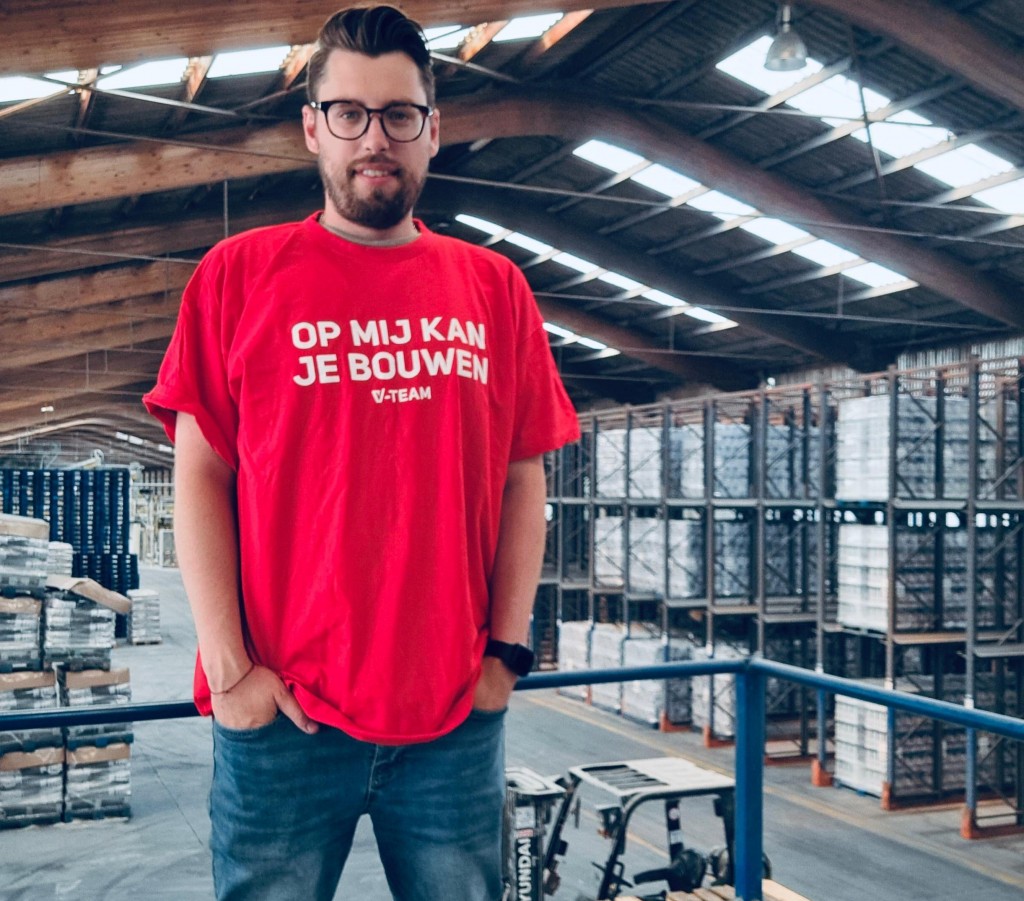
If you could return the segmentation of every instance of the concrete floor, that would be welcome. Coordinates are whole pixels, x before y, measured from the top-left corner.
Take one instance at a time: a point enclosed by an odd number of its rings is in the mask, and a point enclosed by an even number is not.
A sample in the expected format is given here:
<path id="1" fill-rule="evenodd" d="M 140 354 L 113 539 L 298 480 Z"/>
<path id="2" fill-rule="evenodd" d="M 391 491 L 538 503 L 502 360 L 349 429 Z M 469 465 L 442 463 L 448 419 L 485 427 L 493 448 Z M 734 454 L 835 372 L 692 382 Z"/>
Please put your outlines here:
<path id="1" fill-rule="evenodd" d="M 812 789 L 807 766 L 768 767 L 765 778 L 765 848 L 773 863 L 775 879 L 814 901 L 1020 901 L 1024 896 L 1024 835 L 971 842 L 960 839 L 958 805 L 912 812 L 883 813 L 877 800 L 845 789 Z M 210 723 L 197 719 L 136 724 L 132 764 L 132 818 L 0 831 L 0 900 L 15 901 L 53 899 L 179 901 L 212 897 L 206 803 L 210 772 Z M 662 734 L 546 690 L 515 695 L 509 721 L 508 762 L 549 774 L 564 773 L 570 765 L 658 756 L 682 756 L 723 772 L 732 772 L 732 748 L 706 749 L 695 733 Z M 143 569 L 142 586 L 160 591 L 163 643 L 115 649 L 115 665 L 130 666 L 135 701 L 189 698 L 194 635 L 177 570 Z M 570 849 L 561 869 L 563 885 L 554 898 L 575 901 L 579 895 L 594 897 L 599 877 L 591 862 L 608 856 L 607 842 L 597 835 L 594 805 L 611 799 L 584 792 L 579 828 L 566 828 Z M 370 828 L 361 828 L 336 898 L 387 901 L 389 897 Z M 625 859 L 627 875 L 664 864 L 664 826 L 659 805 L 651 804 L 635 816 Z M 721 827 L 705 798 L 683 803 L 685 842 L 704 851 L 722 843 Z"/>

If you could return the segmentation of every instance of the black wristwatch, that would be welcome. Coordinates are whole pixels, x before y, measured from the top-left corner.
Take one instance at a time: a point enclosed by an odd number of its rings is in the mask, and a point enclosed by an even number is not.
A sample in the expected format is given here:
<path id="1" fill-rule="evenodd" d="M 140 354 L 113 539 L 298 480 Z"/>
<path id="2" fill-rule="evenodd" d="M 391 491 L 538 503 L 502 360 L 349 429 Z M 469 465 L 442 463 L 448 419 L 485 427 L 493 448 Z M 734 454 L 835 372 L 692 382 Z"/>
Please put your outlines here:
<path id="1" fill-rule="evenodd" d="M 511 671 L 518 676 L 525 676 L 532 670 L 534 659 L 534 652 L 524 645 L 504 642 L 493 639 L 489 639 L 485 647 L 484 656 L 496 657 Z"/>

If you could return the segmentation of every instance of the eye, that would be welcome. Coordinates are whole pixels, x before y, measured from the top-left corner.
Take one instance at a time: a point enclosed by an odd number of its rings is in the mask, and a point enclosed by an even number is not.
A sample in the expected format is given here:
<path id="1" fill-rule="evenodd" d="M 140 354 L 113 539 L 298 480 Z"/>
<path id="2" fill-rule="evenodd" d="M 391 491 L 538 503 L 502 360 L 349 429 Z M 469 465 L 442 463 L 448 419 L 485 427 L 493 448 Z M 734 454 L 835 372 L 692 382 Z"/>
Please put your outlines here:
<path id="1" fill-rule="evenodd" d="M 352 106 L 344 106 L 338 105 L 332 108 L 336 119 L 346 122 L 353 122 L 360 121 L 365 114 L 361 108 Z"/>
<path id="2" fill-rule="evenodd" d="M 389 107 L 385 113 L 388 123 L 398 125 L 406 124 L 414 120 L 414 110 L 410 107 Z"/>

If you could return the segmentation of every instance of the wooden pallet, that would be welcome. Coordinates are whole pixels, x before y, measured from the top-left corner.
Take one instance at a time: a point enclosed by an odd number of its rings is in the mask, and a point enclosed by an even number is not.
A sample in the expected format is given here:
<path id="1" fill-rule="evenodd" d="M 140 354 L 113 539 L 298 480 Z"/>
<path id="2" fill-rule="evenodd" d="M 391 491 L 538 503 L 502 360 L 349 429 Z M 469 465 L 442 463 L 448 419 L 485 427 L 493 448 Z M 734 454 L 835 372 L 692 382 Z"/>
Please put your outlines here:
<path id="1" fill-rule="evenodd" d="M 668 892 L 665 901 L 735 901 L 736 897 L 734 887 L 726 885 L 697 888 L 692 892 Z M 810 900 L 773 881 L 765 879 L 762 884 L 763 901 L 808 901 Z M 616 901 L 640 901 L 632 896 L 620 896 Z"/>

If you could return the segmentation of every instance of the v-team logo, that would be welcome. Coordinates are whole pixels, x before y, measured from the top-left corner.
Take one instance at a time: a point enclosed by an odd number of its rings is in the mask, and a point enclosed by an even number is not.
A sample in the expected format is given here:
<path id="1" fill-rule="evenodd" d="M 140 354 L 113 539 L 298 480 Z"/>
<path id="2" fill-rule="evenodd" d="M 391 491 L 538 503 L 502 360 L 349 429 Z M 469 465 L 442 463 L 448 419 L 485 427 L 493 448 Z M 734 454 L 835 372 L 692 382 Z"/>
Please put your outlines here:
<path id="1" fill-rule="evenodd" d="M 420 400 L 431 399 L 431 390 L 429 386 L 404 389 L 372 389 L 373 400 L 378 404 L 387 402 L 398 403 Z"/>

